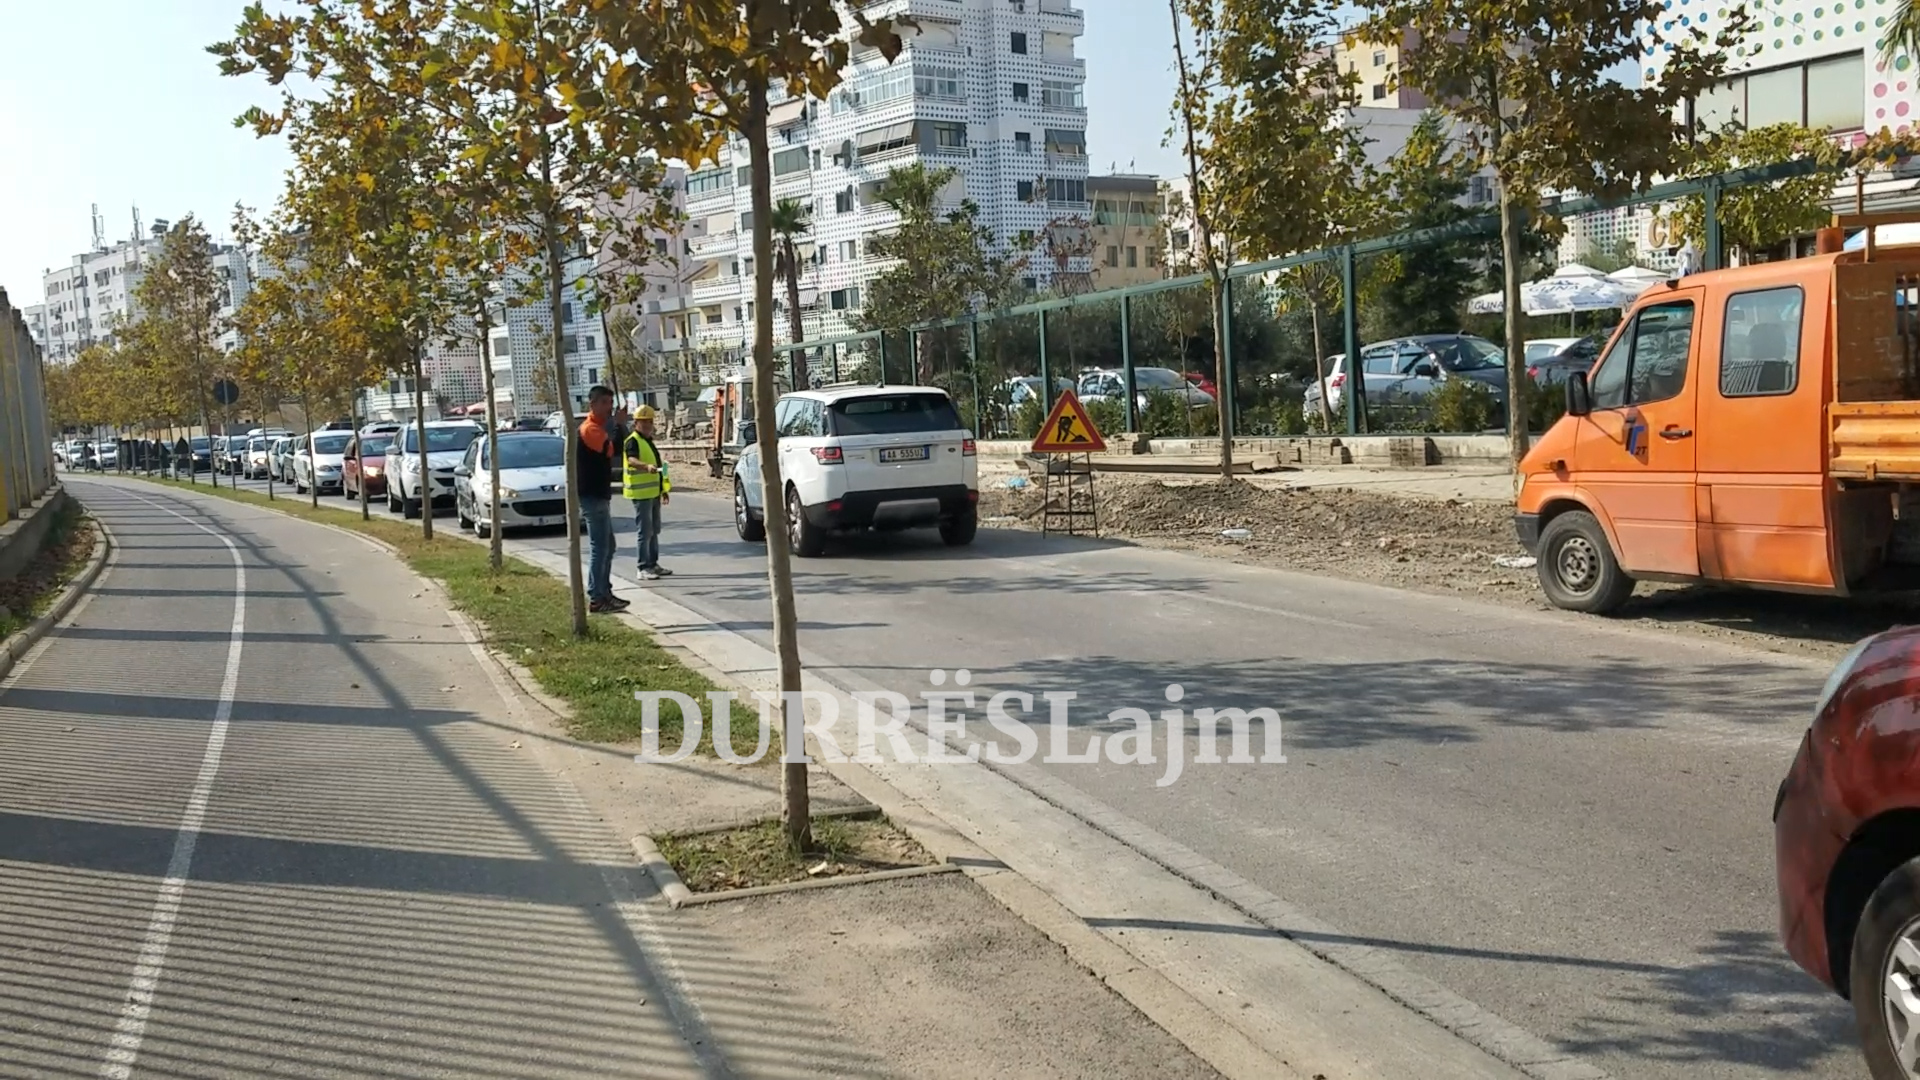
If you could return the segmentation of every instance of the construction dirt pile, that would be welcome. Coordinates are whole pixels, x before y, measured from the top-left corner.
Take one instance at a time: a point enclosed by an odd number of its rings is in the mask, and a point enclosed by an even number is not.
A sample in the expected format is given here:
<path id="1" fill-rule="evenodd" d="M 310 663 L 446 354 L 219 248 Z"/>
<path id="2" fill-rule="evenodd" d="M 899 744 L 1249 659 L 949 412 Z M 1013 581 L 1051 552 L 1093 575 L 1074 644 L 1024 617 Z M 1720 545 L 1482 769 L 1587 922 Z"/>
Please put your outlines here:
<path id="1" fill-rule="evenodd" d="M 1316 571 L 1389 584 L 1476 592 L 1536 588 L 1534 574 L 1516 540 L 1510 503 L 1416 497 L 1339 488 L 1288 489 L 1239 481 L 1226 485 L 1213 478 L 1169 480 L 1102 475 L 1096 481 L 1100 534 L 1291 569 Z M 984 483 L 981 496 L 982 523 L 992 527 L 1039 529 L 1042 500 L 1038 480 L 1010 488 L 1003 479 Z"/>

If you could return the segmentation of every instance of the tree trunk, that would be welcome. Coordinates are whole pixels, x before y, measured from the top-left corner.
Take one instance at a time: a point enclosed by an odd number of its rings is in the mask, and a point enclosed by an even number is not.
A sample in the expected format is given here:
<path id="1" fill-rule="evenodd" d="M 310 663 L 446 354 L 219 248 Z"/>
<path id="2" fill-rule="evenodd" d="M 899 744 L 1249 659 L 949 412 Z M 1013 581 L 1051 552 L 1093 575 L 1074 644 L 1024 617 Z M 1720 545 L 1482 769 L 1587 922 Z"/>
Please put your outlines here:
<path id="1" fill-rule="evenodd" d="M 306 425 L 309 430 L 305 437 L 308 441 L 309 460 L 311 463 L 313 451 L 313 438 L 312 433 L 314 429 L 311 423 L 313 413 L 310 405 L 311 397 L 310 390 L 303 389 L 301 398 L 303 411 L 306 417 Z M 319 505 L 318 498 L 318 483 L 309 485 L 310 507 L 317 510 Z M 344 456 L 342 468 L 344 486 Z M 362 487 L 364 490 L 364 471 L 363 469 Z"/>
<path id="2" fill-rule="evenodd" d="M 363 455 L 362 454 L 359 493 L 360 513 L 363 521 L 370 521 L 370 502 Z M 351 393 L 348 406 L 349 418 L 357 435 L 364 417 L 355 413 L 356 407 L 360 400 L 357 393 Z M 383 470 L 386 474 L 386 484 L 392 484 L 393 467 L 384 465 L 389 460 L 397 462 L 399 458 L 398 451 L 391 447 L 383 456 Z"/>
<path id="3" fill-rule="evenodd" d="M 1523 314 L 1520 295 L 1521 262 L 1519 228 L 1509 186 L 1504 181 L 1500 187 L 1500 206 L 1503 273 L 1503 294 L 1508 392 L 1507 419 L 1509 450 L 1512 463 L 1517 467 L 1529 448 L 1528 418 L 1530 381 L 1527 371 L 1522 323 Z"/>
<path id="4" fill-rule="evenodd" d="M 1213 243 L 1210 214 L 1207 207 L 1194 130 L 1193 85 L 1186 61 L 1182 39 L 1179 0 L 1169 0 L 1178 75 L 1178 90 L 1188 167 L 1189 189 L 1201 252 L 1202 264 L 1208 274 L 1211 290 L 1210 303 L 1215 345 L 1216 421 L 1221 443 L 1221 480 L 1229 483 L 1233 475 L 1232 445 L 1228 433 L 1225 411 L 1217 394 L 1229 382 L 1224 362 L 1226 349 L 1230 347 L 1225 332 L 1226 278 Z M 1185 410 L 1191 425 L 1191 408 Z"/>
<path id="5" fill-rule="evenodd" d="M 1320 307 L 1318 300 L 1310 297 L 1309 304 L 1317 377 L 1321 391 L 1320 400 L 1320 408 L 1327 433 L 1332 435 L 1334 422 L 1330 398 L 1330 389 L 1327 383 L 1327 375 L 1319 314 Z M 1350 358 L 1348 364 L 1353 362 Z"/>
<path id="6" fill-rule="evenodd" d="M 1228 413 L 1231 402 L 1231 374 L 1227 366 L 1227 358 L 1230 348 L 1227 304 L 1229 300 L 1224 269 L 1219 267 L 1216 255 L 1214 262 L 1213 318 L 1215 349 L 1215 384 L 1216 434 L 1221 440 L 1220 474 L 1222 482 L 1231 482 L 1233 478 L 1234 460 Z M 1186 412 L 1190 417 L 1192 411 L 1189 407 Z"/>
<path id="7" fill-rule="evenodd" d="M 588 615 L 581 561 L 580 510 L 578 485 L 572 481 L 577 475 L 578 435 L 569 393 L 562 332 L 563 314 L 564 251 L 552 214 L 554 208 L 550 202 L 542 218 L 549 278 L 551 367 L 555 377 L 555 397 L 563 417 L 563 429 L 567 440 L 564 450 L 567 480 L 565 487 L 568 539 L 569 588 L 571 595 L 573 633 L 581 639 L 589 635 Z M 551 192 L 551 149 L 543 149 L 542 176 Z"/>
<path id="8" fill-rule="evenodd" d="M 495 396 L 495 381 L 490 351 L 490 312 L 484 300 L 480 306 L 478 322 L 483 362 L 483 380 L 486 408 L 490 490 L 489 494 L 490 512 L 489 548 L 491 568 L 497 573 L 503 568 L 503 552 L 502 531 L 498 524 L 500 520 L 500 486 L 496 478 L 498 471 L 498 420 Z"/>
<path id="9" fill-rule="evenodd" d="M 797 250 L 790 250 L 788 254 L 786 282 L 790 322 L 791 343 L 797 347 L 804 339 L 805 335 L 803 315 L 800 308 L 799 267 Z M 793 389 L 800 392 L 809 388 L 809 375 L 805 351 L 796 347 L 788 353 L 791 363 Z"/>
<path id="10" fill-rule="evenodd" d="M 762 467 L 763 505 L 779 679 L 781 728 L 787 758 L 805 754 L 804 737 L 787 739 L 799 717 L 788 718 L 788 694 L 801 690 L 801 667 L 798 653 L 797 618 L 792 583 L 786 500 L 777 449 L 777 433 L 771 421 L 775 413 L 772 300 L 773 290 L 770 151 L 767 132 L 768 88 L 765 74 L 749 75 L 749 105 L 744 132 L 749 144 L 755 273 L 755 378 L 753 387 L 756 436 Z M 782 765 L 783 823 L 791 848 L 798 853 L 812 848 L 807 766 L 804 762 L 788 761 Z M 716 726 L 725 721 L 716 715 Z"/>
<path id="11" fill-rule="evenodd" d="M 423 540 L 429 541 L 433 539 L 432 480 L 429 464 L 429 453 L 426 435 L 424 406 L 425 402 L 422 365 L 422 343 L 416 340 L 409 343 L 415 414 L 414 426 L 418 445 L 419 475 L 419 490 Z M 403 494 L 402 500 L 403 512 L 405 499 Z"/>

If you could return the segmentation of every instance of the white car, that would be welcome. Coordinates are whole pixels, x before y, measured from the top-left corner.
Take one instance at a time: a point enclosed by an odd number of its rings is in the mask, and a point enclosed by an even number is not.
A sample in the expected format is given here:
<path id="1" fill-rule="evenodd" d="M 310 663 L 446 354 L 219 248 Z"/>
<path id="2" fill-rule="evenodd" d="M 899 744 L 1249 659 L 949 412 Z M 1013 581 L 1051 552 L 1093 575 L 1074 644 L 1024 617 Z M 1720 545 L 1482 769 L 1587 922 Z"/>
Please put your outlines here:
<path id="1" fill-rule="evenodd" d="M 978 463 L 974 433 L 966 429 L 950 396 L 942 389 L 921 386 L 831 387 L 785 394 L 778 402 L 773 419 L 776 425 L 790 546 L 794 554 L 808 558 L 822 554 L 830 533 L 936 526 L 949 546 L 969 545 L 977 529 Z M 746 541 L 764 541 L 763 473 L 758 444 L 749 442 L 736 465 L 734 496 L 737 533 Z"/>
<path id="2" fill-rule="evenodd" d="M 489 454 L 489 439 L 482 437 L 473 441 L 462 464 L 455 468 L 455 501 L 461 529 L 472 528 L 484 539 L 497 527 L 501 529 L 563 525 L 566 519 L 565 438 L 542 432 L 515 432 L 498 434 L 499 461 L 497 470 Z M 492 515 L 492 493 L 494 484 L 499 484 L 500 514 L 497 522 Z"/>
<path id="3" fill-rule="evenodd" d="M 454 471 L 462 462 L 472 442 L 482 434 L 481 426 L 469 420 L 431 421 L 425 425 L 428 476 L 421 476 L 421 459 L 418 427 L 409 423 L 396 436 L 386 456 L 389 481 L 387 487 L 388 509 L 411 519 L 440 505 L 449 505 L 455 502 Z"/>
<path id="4" fill-rule="evenodd" d="M 266 480 L 272 463 L 272 446 L 275 438 L 266 436 L 252 436 L 247 441 L 242 468 L 243 478 Z"/>
<path id="5" fill-rule="evenodd" d="M 349 431 L 321 431 L 312 433 L 301 441 L 292 458 L 293 482 L 297 493 L 303 494 L 312 489 L 324 494 L 331 490 L 343 490 L 343 470 L 344 452 L 353 435 Z"/>

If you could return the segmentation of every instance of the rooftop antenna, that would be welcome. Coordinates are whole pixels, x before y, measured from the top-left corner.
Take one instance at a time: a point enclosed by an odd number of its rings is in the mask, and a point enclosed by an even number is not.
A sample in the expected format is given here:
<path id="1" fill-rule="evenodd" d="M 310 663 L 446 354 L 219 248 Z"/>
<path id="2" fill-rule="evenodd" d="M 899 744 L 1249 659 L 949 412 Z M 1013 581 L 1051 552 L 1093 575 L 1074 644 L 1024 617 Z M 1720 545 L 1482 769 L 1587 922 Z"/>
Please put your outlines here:
<path id="1" fill-rule="evenodd" d="M 92 246 L 95 251 L 101 251 L 105 249 L 104 230 L 104 220 L 99 212 L 98 203 L 91 204 L 91 220 Z"/>
<path id="2" fill-rule="evenodd" d="M 132 216 L 131 255 L 132 263 L 136 268 L 139 264 L 143 242 L 141 214 L 136 203 L 132 207 Z"/>

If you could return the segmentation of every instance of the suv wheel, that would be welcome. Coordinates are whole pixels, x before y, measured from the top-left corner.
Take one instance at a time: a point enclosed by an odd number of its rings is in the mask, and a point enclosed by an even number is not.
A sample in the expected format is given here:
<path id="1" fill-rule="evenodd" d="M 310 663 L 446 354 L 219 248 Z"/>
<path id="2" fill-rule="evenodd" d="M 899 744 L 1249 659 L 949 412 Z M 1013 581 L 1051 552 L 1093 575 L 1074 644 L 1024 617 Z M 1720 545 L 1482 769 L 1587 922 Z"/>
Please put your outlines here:
<path id="1" fill-rule="evenodd" d="M 825 547 L 825 532 L 815 527 L 808 521 L 797 489 L 789 488 L 787 500 L 790 551 L 796 556 L 812 558 L 822 554 Z"/>
<path id="2" fill-rule="evenodd" d="M 1880 884 L 1868 901 L 1857 927 L 1851 951 L 1850 994 L 1870 1073 L 1874 1080 L 1913 1080 L 1920 1075 L 1920 858 L 1903 863 Z"/>
<path id="3" fill-rule="evenodd" d="M 765 522 L 753 514 L 747 500 L 747 495 L 743 481 L 736 477 L 734 487 L 734 510 L 737 531 L 742 540 L 749 542 L 762 542 L 765 538 Z"/>
<path id="4" fill-rule="evenodd" d="M 960 511 L 940 522 L 940 534 L 943 541 L 947 546 L 966 546 L 972 542 L 977 531 L 978 520 L 976 507 L 970 504 Z"/>
<path id="5" fill-rule="evenodd" d="M 1632 595 L 1634 582 L 1621 568 L 1596 517 L 1585 511 L 1569 511 L 1554 518 L 1543 530 L 1537 548 L 1537 572 L 1547 599 L 1561 609 L 1604 615 L 1616 609 Z"/>

